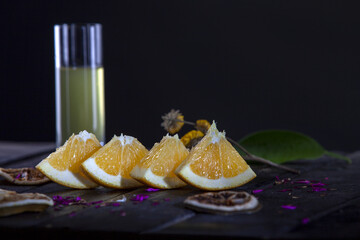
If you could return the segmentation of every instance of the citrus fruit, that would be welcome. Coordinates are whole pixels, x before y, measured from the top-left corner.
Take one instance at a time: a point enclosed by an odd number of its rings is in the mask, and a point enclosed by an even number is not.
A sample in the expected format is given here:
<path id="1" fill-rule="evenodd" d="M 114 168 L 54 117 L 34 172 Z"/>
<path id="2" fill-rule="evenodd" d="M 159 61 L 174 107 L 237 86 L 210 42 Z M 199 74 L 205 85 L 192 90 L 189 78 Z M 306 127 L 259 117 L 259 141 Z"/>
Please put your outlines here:
<path id="1" fill-rule="evenodd" d="M 156 188 L 167 189 L 176 188 L 181 187 L 187 185 L 183 181 L 178 178 L 173 172 L 178 166 L 187 156 L 189 152 L 180 140 L 177 134 L 174 136 L 165 135 L 159 143 L 155 143 L 151 150 L 149 152 L 133 169 L 130 174 L 132 177 L 145 184 Z"/>
<path id="2" fill-rule="evenodd" d="M 94 153 L 101 148 L 101 146 L 95 135 L 84 130 L 76 135 L 72 134 L 68 140 L 66 141 L 64 145 L 58 148 L 45 159 L 40 162 L 36 167 L 39 170 L 50 179 L 57 183 L 68 187 L 82 189 L 93 188 L 98 186 L 97 184 L 84 174 L 80 167 L 81 163 L 91 156 Z"/>
<path id="3" fill-rule="evenodd" d="M 121 134 L 120 136 L 115 136 L 105 145 L 101 149 L 88 159 L 82 163 L 82 167 L 84 170 L 90 177 L 101 185 L 108 187 L 121 189 L 142 186 L 142 184 L 131 177 L 130 172 L 133 168 L 149 151 L 134 137 Z"/>
<path id="4" fill-rule="evenodd" d="M 250 167 L 231 144 L 225 137 L 225 132 L 220 132 L 217 130 L 215 122 L 213 122 L 209 130 L 199 143 L 194 147 L 193 147 L 188 156 L 179 166 L 174 172 L 182 179 L 189 184 L 204 190 L 222 190 L 234 188 L 245 184 L 257 176 Z"/>

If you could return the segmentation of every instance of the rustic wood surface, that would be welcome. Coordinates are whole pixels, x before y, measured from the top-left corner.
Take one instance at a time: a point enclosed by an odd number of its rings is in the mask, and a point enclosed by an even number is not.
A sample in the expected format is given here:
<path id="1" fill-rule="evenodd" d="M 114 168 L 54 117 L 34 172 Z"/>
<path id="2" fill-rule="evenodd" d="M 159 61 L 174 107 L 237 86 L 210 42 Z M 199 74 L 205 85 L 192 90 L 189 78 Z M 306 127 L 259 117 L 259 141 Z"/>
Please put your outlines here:
<path id="1" fill-rule="evenodd" d="M 67 206 L 60 210 L 51 207 L 40 213 L 33 213 L 29 212 L 0 218 L 0 233 L 10 233 L 12 238 L 19 239 L 34 234 L 40 239 L 45 238 L 60 239 L 66 237 L 119 237 L 133 239 L 238 239 L 326 239 L 330 238 L 349 239 L 360 238 L 360 151 L 346 155 L 352 159 L 352 164 L 328 156 L 313 160 L 298 160 L 287 165 L 301 170 L 301 174 L 297 175 L 263 165 L 249 163 L 257 174 L 255 180 L 235 190 L 250 192 L 259 188 L 264 190 L 256 195 L 263 207 L 260 211 L 252 214 L 217 215 L 201 213 L 188 209 L 182 203 L 187 196 L 203 192 L 192 187 L 186 187 L 174 190 L 163 190 L 155 192 L 147 192 L 145 187 L 127 190 L 118 190 L 100 187 L 92 190 L 83 190 L 71 189 L 52 182 L 37 186 L 20 186 L 12 184 L 0 177 L 0 188 L 20 192 L 36 192 L 43 193 L 51 197 L 55 195 L 81 197 L 88 202 L 101 201 L 109 203 L 114 203 L 125 196 L 127 201 L 118 206 L 103 206 L 96 204 L 90 206 L 78 205 Z M 55 149 L 53 143 L 22 143 L 0 142 L 0 167 L 8 168 L 27 167 L 33 167 Z M 302 184 L 290 183 L 301 179 L 319 181 L 326 184 L 327 191 L 314 192 L 310 187 L 304 188 L 293 188 Z M 146 194 L 150 197 L 142 202 L 137 203 L 131 200 L 136 194 Z M 280 180 L 291 178 L 290 182 L 281 184 L 275 184 L 277 176 Z M 298 207 L 294 210 L 282 209 L 281 205 L 292 205 Z M 304 219 L 309 220 L 307 224 L 303 223 Z"/>

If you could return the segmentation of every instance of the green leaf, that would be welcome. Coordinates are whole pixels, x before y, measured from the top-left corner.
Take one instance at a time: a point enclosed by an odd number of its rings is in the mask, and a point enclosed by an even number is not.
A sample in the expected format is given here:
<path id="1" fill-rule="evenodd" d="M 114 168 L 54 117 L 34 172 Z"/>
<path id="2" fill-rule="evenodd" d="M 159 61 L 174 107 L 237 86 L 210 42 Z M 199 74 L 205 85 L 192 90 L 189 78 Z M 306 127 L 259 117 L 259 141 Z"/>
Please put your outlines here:
<path id="1" fill-rule="evenodd" d="M 325 154 L 330 155 L 317 141 L 308 136 L 301 133 L 291 131 L 283 130 L 266 130 L 253 133 L 245 137 L 239 141 L 239 144 L 243 146 L 246 150 L 253 154 L 263 158 L 267 159 L 276 163 L 282 163 L 293 160 L 300 159 L 315 159 L 320 157 Z M 337 154 L 331 153 L 331 156 L 344 159 L 346 158 L 339 155 L 335 156 Z"/>
<path id="2" fill-rule="evenodd" d="M 347 161 L 348 163 L 352 163 L 352 160 L 349 158 L 339 154 L 333 152 L 327 151 L 326 150 L 325 155 L 329 155 L 328 156 L 343 160 Z"/>

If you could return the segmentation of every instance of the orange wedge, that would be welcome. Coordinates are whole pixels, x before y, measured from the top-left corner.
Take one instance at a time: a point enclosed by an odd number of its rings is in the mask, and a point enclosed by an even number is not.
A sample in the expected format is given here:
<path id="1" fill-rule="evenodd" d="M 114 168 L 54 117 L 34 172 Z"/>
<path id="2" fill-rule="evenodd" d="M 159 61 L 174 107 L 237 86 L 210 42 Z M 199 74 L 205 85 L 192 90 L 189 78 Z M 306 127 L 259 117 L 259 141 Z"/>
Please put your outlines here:
<path id="1" fill-rule="evenodd" d="M 95 135 L 84 130 L 77 135 L 73 135 L 66 141 L 64 145 L 58 148 L 45 159 L 40 162 L 36 167 L 39 170 L 50 179 L 57 183 L 68 187 L 81 189 L 85 189 L 97 187 L 98 185 L 84 174 L 81 170 L 80 164 L 101 148 L 101 146 Z"/>
<path id="2" fill-rule="evenodd" d="M 175 175 L 173 171 L 177 168 L 180 163 L 186 158 L 189 152 L 180 140 L 177 134 L 174 136 L 165 135 L 160 142 L 161 143 L 156 143 L 146 156 L 134 167 L 130 174 L 132 177 L 145 184 L 156 188 L 167 189 L 178 188 L 187 185 Z"/>
<path id="3" fill-rule="evenodd" d="M 214 121 L 209 130 L 199 143 L 194 147 L 193 147 L 188 156 L 180 165 L 175 172 L 179 177 L 189 184 L 204 190 L 223 190 L 238 187 L 252 180 L 256 175 L 250 167 L 226 138 L 224 132 L 219 132 Z"/>
<path id="4" fill-rule="evenodd" d="M 110 141 L 91 157 L 82 163 L 82 167 L 87 174 L 95 181 L 103 186 L 120 189 L 130 188 L 142 186 L 142 184 L 130 177 L 130 172 L 134 167 L 149 151 L 135 138 L 121 134 L 119 137 L 115 135 Z"/>

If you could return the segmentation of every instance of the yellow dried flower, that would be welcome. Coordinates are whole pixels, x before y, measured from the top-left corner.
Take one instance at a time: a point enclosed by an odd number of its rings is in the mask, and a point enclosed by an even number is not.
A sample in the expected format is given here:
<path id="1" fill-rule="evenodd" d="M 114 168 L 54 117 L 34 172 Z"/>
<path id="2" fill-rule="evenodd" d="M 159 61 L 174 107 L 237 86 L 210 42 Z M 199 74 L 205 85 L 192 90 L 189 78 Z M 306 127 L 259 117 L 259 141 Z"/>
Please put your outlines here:
<path id="1" fill-rule="evenodd" d="M 206 134 L 206 133 L 210 127 L 211 125 L 207 120 L 199 119 L 201 120 L 197 120 L 195 126 L 195 128 L 205 134 Z"/>
<path id="2" fill-rule="evenodd" d="M 181 111 L 177 110 L 171 109 L 171 111 L 160 118 L 164 119 L 163 120 L 163 122 L 161 124 L 162 128 L 163 126 L 165 130 L 171 134 L 174 134 L 180 131 L 184 124 L 184 116 L 179 112 Z"/>
<path id="3" fill-rule="evenodd" d="M 185 146 L 185 147 L 190 148 L 191 148 L 197 144 L 202 138 L 203 136 L 204 138 L 204 133 L 198 130 L 191 130 L 182 137 L 181 140 Z"/>

